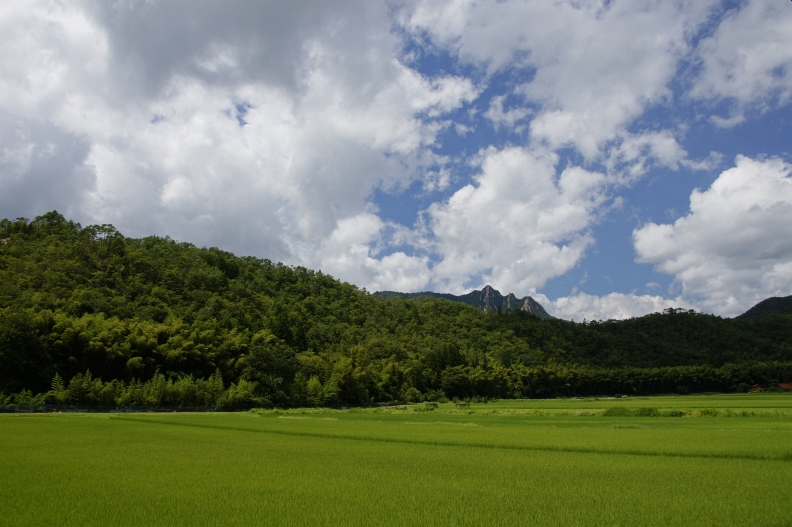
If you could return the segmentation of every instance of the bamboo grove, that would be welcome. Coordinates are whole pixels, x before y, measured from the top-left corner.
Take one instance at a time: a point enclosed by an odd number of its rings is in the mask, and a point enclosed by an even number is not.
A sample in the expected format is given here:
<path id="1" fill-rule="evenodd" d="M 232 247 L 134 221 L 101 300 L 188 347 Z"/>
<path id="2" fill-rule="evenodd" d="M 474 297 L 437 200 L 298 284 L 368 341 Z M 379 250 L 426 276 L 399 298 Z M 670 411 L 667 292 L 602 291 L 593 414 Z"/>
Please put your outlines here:
<path id="1" fill-rule="evenodd" d="M 127 238 L 110 225 L 83 227 L 53 211 L 35 219 L 0 220 L 0 404 L 38 402 L 66 404 L 180 406 L 331 406 L 461 398 L 491 398 L 741 391 L 756 383 L 766 385 L 792 380 L 792 315 L 779 315 L 750 320 L 732 320 L 681 309 L 628 320 L 581 323 L 539 319 L 523 312 L 485 313 L 466 305 L 442 300 L 377 299 L 366 291 L 322 273 L 174 241 L 168 237 Z"/>

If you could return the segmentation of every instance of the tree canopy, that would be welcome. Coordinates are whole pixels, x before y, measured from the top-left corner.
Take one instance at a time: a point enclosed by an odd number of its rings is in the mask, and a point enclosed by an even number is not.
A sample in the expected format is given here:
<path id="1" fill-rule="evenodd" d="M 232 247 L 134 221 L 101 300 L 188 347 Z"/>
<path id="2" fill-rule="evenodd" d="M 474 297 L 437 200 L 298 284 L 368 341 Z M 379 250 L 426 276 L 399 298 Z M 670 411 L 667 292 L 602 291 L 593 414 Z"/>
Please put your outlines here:
<path id="1" fill-rule="evenodd" d="M 0 393 L 53 391 L 53 377 L 66 386 L 75 378 L 99 390 L 113 383 L 114 402 L 133 385 L 214 382 L 247 395 L 237 397 L 265 405 L 328 405 L 435 399 L 442 397 L 522 397 L 740 389 L 745 384 L 789 381 L 792 352 L 792 316 L 784 314 L 746 320 L 735 320 L 676 309 L 629 320 L 582 323 L 540 319 L 524 311 L 486 313 L 465 304 L 439 299 L 376 298 L 365 291 L 320 272 L 252 257 L 239 257 L 216 248 L 201 248 L 165 237 L 126 238 L 111 225 L 82 226 L 53 211 L 35 219 L 0 220 Z"/>

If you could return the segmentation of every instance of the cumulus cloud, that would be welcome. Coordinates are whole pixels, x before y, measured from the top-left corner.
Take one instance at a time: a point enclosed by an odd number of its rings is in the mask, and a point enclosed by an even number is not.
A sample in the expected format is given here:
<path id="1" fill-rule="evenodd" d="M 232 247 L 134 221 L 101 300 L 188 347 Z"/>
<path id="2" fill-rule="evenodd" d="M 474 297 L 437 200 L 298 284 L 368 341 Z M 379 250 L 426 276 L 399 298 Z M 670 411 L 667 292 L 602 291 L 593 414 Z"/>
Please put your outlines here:
<path id="1" fill-rule="evenodd" d="M 496 128 L 500 128 L 504 127 L 518 131 L 522 131 L 522 126 L 515 129 L 515 124 L 523 119 L 532 112 L 526 108 L 513 108 L 508 110 L 504 110 L 503 103 L 505 96 L 494 96 L 488 109 L 483 115 L 492 122 Z"/>
<path id="2" fill-rule="evenodd" d="M 56 207 L 84 222 L 112 222 L 130 235 L 165 234 L 199 243 L 319 268 L 360 247 L 340 247 L 334 236 L 349 218 L 359 218 L 369 210 L 373 189 L 396 190 L 424 177 L 428 190 L 447 188 L 450 177 L 441 157 L 431 152 L 438 134 L 447 124 L 439 118 L 478 95 L 470 79 L 445 75 L 427 78 L 400 62 L 401 41 L 392 31 L 387 4 L 364 2 L 281 3 L 277 2 L 220 4 L 208 2 L 126 3 L 87 2 L 71 4 L 43 0 L 0 7 L 0 110 L 3 114 L 3 215 L 37 214 Z M 360 267 L 335 267 L 344 280 L 380 285 L 369 260 L 351 262 Z M 393 268 L 399 257 L 388 254 L 378 265 L 401 286 L 412 269 L 405 260 L 402 274 Z"/>
<path id="3" fill-rule="evenodd" d="M 402 14 L 405 26 L 417 33 L 428 33 L 437 45 L 453 51 L 461 60 L 484 67 L 490 74 L 508 67 L 532 72 L 531 80 L 515 88 L 515 92 L 542 106 L 530 123 L 531 138 L 552 149 L 573 146 L 589 159 L 600 158 L 607 143 L 622 136 L 631 122 L 643 113 L 647 105 L 662 103 L 672 95 L 668 84 L 675 75 L 679 61 L 691 51 L 690 37 L 706 19 L 715 1 L 691 2 L 648 2 L 641 3 L 600 1 L 588 2 L 473 2 L 457 0 L 442 2 L 432 0 L 415 4 Z"/>
<path id="4" fill-rule="evenodd" d="M 737 103 L 736 114 L 727 118 L 715 116 L 714 121 L 721 126 L 732 126 L 743 121 L 742 108 L 748 105 L 758 105 L 762 108 L 787 103 L 792 95 L 792 11 L 788 3 L 753 0 L 728 14 L 712 35 L 700 43 L 698 51 L 702 66 L 702 71 L 693 88 L 692 95 L 701 98 L 727 98 Z"/>
<path id="5" fill-rule="evenodd" d="M 460 292 L 466 287 L 478 287 L 488 283 L 501 290 L 518 291 L 540 288 L 549 279 L 563 274 L 576 265 L 593 241 L 588 229 L 602 206 L 607 200 L 605 175 L 570 165 L 557 175 L 558 155 L 548 151 L 511 147 L 500 150 L 491 147 L 480 154 L 480 170 L 473 182 L 456 191 L 446 202 L 433 204 L 427 211 L 426 223 L 431 236 L 423 241 L 441 258 L 433 268 L 434 283 L 444 290 Z"/>
<path id="6" fill-rule="evenodd" d="M 694 300 L 704 310 L 727 316 L 737 315 L 768 296 L 784 296 L 792 294 L 792 239 L 787 232 L 792 219 L 792 167 L 779 159 L 753 159 L 738 155 L 735 167 L 723 172 L 707 191 L 695 190 L 690 196 L 690 213 L 671 224 L 650 223 L 634 231 L 633 238 L 639 262 L 652 263 L 658 271 L 673 275 L 682 287 L 683 295 Z"/>
<path id="7" fill-rule="evenodd" d="M 626 187 L 654 168 L 711 170 L 720 163 L 719 154 L 693 161 L 682 144 L 686 123 L 657 126 L 640 121 L 648 109 L 673 105 L 680 64 L 695 57 L 703 66 L 693 81 L 693 101 L 737 100 L 735 115 L 710 117 L 721 126 L 737 125 L 749 104 L 771 105 L 789 100 L 789 10 L 754 1 L 731 13 L 694 50 L 695 34 L 709 22 L 716 0 L 635 3 L 616 1 L 437 1 L 213 2 L 209 1 L 127 2 L 34 0 L 0 5 L 0 215 L 29 217 L 54 208 L 83 223 L 112 223 L 132 236 L 158 234 L 319 269 L 370 289 L 465 291 L 489 283 L 503 290 L 530 293 L 578 265 L 596 242 L 591 231 Z M 749 265 L 702 235 L 702 243 L 688 241 L 714 221 L 703 212 L 721 199 L 719 181 L 734 179 L 727 170 L 710 190 L 693 194 L 706 204 L 672 225 L 647 225 L 634 233 L 639 258 L 678 278 L 688 300 L 716 298 L 699 257 L 715 255 L 726 276 Z M 603 318 L 667 306 L 659 296 L 610 295 L 596 300 L 581 293 L 553 302 L 548 309 Z M 757 294 L 788 290 L 789 261 L 782 250 L 746 287 Z M 380 192 L 400 194 L 420 216 L 416 225 L 398 224 L 380 212 L 374 197 Z M 781 161 L 739 160 L 736 169 L 777 174 L 787 170 Z M 437 52 L 451 60 L 449 69 L 428 71 L 414 58 Z M 737 305 L 753 296 L 736 292 L 738 278 L 724 279 Z M 771 207 L 758 199 L 740 214 L 752 225 L 755 210 Z M 502 132 L 524 134 L 516 146 L 501 141 Z M 784 195 L 764 177 L 766 195 Z"/>
<path id="8" fill-rule="evenodd" d="M 398 226 L 388 225 L 377 216 L 369 212 L 364 212 L 354 217 L 341 220 L 334 231 L 322 244 L 320 265 L 322 270 L 336 276 L 345 276 L 350 268 L 356 270 L 357 283 L 363 283 L 373 291 L 390 289 L 400 291 L 412 291 L 425 287 L 430 280 L 430 271 L 428 265 L 428 258 L 408 255 L 400 251 L 383 256 L 379 254 L 382 249 L 382 240 L 400 234 L 387 231 L 399 230 Z"/>
<path id="9" fill-rule="evenodd" d="M 692 309 L 697 306 L 682 298 L 669 299 L 658 295 L 643 295 L 616 293 L 600 296 L 580 293 L 552 300 L 543 295 L 535 295 L 535 299 L 540 302 L 550 314 L 558 318 L 580 322 L 585 319 L 589 321 L 596 320 L 623 319 L 641 316 L 651 313 L 658 313 L 670 308 Z"/>
<path id="10" fill-rule="evenodd" d="M 694 165 L 694 163 L 687 159 L 688 155 L 668 130 L 660 132 L 647 132 L 640 134 L 633 134 L 625 133 L 619 142 L 613 145 L 609 150 L 605 164 L 613 174 L 626 183 L 642 175 L 653 165 L 663 166 L 676 170 L 680 164 Z"/>

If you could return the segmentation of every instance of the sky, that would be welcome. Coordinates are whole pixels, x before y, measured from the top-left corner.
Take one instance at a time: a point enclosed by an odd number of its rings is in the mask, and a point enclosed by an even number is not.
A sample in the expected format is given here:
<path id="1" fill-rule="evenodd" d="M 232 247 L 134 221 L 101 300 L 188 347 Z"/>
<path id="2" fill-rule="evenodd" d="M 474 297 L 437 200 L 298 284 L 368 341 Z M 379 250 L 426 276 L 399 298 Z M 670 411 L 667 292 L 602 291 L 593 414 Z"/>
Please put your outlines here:
<path id="1" fill-rule="evenodd" d="M 0 3 L 0 218 L 34 217 L 54 209 L 83 225 L 111 223 L 128 237 L 159 236 L 319 270 L 371 291 L 466 293 L 489 284 L 505 294 L 532 295 L 553 315 L 567 319 L 621 319 L 679 307 L 731 318 L 767 297 L 792 295 L 792 3 L 785 0 L 616 0 L 238 1 L 172 0 L 62 1 L 33 0 Z"/>

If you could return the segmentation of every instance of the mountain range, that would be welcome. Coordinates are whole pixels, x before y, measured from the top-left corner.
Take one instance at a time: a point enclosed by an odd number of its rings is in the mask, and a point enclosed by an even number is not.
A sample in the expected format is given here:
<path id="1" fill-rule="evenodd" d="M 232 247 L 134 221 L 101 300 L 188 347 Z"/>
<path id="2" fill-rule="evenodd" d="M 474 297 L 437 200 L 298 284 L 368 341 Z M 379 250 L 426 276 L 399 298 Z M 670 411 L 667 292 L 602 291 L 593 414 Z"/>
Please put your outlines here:
<path id="1" fill-rule="evenodd" d="M 481 290 L 475 290 L 464 295 L 456 295 L 430 292 L 406 293 L 387 291 L 376 292 L 372 295 L 380 299 L 402 296 L 406 299 L 437 298 L 464 303 L 487 312 L 525 311 L 544 320 L 555 318 L 546 312 L 542 305 L 529 296 L 518 299 L 512 292 L 505 296 L 491 286 L 487 285 Z"/>
<path id="2" fill-rule="evenodd" d="M 518 299 L 512 292 L 505 296 L 491 286 L 487 285 L 481 290 L 475 290 L 463 295 L 456 295 L 431 292 L 405 293 L 390 291 L 381 291 L 373 294 L 376 298 L 383 299 L 395 297 L 402 297 L 406 299 L 438 298 L 467 304 L 487 312 L 525 311 L 534 315 L 543 320 L 547 320 L 556 318 L 547 313 L 543 306 L 530 296 Z M 760 302 L 742 314 L 733 318 L 743 320 L 761 318 L 779 314 L 792 314 L 792 295 L 785 297 L 770 297 Z"/>

